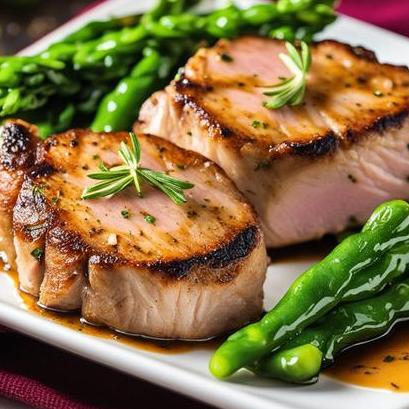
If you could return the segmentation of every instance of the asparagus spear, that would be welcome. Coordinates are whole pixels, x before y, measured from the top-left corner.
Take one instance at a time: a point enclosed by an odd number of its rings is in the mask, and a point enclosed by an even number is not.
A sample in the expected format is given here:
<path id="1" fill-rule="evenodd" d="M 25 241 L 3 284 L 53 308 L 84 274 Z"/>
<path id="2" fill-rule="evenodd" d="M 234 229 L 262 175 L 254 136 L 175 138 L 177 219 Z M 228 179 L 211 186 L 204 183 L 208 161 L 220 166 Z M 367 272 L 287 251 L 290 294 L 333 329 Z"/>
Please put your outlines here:
<path id="1" fill-rule="evenodd" d="M 144 51 L 153 41 L 157 42 L 163 62 L 174 59 L 173 48 L 177 48 L 182 41 L 192 43 L 168 72 L 162 81 L 148 81 L 146 76 L 141 77 L 138 87 L 139 98 L 129 100 L 129 110 L 136 117 L 141 98 L 156 90 L 175 75 L 179 64 L 183 64 L 191 52 L 205 39 L 210 45 L 220 38 L 231 37 L 246 33 L 254 33 L 277 38 L 310 40 L 315 33 L 334 20 L 333 0 L 280 0 L 276 3 L 257 5 L 242 10 L 233 5 L 217 10 L 206 15 L 198 15 L 189 11 L 191 7 L 198 4 L 201 0 L 160 0 L 153 9 L 141 16 L 90 23 L 61 41 L 51 46 L 37 57 L 0 57 L 0 117 L 19 116 L 23 113 L 44 108 L 44 114 L 55 109 L 52 105 L 55 98 L 66 100 L 64 105 L 71 103 L 90 113 L 96 111 L 96 107 L 106 91 L 111 89 L 111 96 L 117 94 L 122 81 L 136 82 L 134 69 L 146 58 Z M 118 117 L 125 111 L 121 109 L 109 116 L 109 123 L 118 123 L 112 129 L 130 126 L 131 120 L 123 121 Z M 94 122 L 97 130 L 105 128 L 99 112 Z M 106 97 L 98 111 L 103 112 L 110 97 Z M 88 99 L 90 92 L 84 94 L 84 90 L 95 89 L 92 100 Z M 79 123 L 76 116 L 71 126 Z"/>

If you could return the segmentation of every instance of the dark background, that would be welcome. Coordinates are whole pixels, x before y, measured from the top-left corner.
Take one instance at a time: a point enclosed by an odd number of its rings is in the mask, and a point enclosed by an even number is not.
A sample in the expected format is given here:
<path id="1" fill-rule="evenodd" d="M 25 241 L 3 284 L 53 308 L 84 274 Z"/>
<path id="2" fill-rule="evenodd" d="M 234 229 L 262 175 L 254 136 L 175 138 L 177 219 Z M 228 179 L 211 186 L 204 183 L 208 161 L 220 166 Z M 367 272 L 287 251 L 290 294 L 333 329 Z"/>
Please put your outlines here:
<path id="1" fill-rule="evenodd" d="M 0 360 L 0 370 L 24 375 L 75 399 L 103 408 L 122 409 L 140 408 L 147 409 L 167 408 L 190 409 L 209 409 L 210 407 L 134 378 L 121 374 L 113 370 L 92 363 L 80 358 L 14 333 L 1 333 L 0 338 L 0 349 L 8 352 Z M 0 0 L 0 55 L 13 54 L 37 40 L 77 14 L 85 7 L 89 6 L 93 2 L 88 0 Z"/>
<path id="2" fill-rule="evenodd" d="M 93 2 L 89 0 L 0 0 L 0 55 L 9 54 L 13 54 L 37 40 L 63 23 L 80 12 L 79 11 Z"/>

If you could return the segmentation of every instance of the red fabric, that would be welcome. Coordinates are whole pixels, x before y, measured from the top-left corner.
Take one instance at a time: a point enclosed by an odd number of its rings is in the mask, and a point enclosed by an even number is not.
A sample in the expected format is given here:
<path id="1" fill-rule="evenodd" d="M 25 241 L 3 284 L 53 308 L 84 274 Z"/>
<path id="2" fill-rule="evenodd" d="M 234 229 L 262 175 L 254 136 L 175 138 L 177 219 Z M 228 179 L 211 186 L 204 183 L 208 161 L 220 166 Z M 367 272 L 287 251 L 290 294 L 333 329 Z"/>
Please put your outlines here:
<path id="1" fill-rule="evenodd" d="M 409 0 L 342 0 L 338 9 L 342 13 L 396 32 L 404 35 L 409 36 Z"/>
<path id="2" fill-rule="evenodd" d="M 46 386 L 35 380 L 33 380 L 22 375 L 15 374 L 0 370 L 0 395 L 6 398 L 19 401 L 38 409 L 97 409 L 93 406 L 91 406 L 76 401 L 53 389 Z"/>
<path id="3" fill-rule="evenodd" d="M 39 409 L 157 409 L 162 407 L 184 409 L 210 409 L 210 407 L 146 382 L 97 364 L 54 347 L 10 331 L 0 333 L 0 396 L 16 400 L 32 407 Z"/>

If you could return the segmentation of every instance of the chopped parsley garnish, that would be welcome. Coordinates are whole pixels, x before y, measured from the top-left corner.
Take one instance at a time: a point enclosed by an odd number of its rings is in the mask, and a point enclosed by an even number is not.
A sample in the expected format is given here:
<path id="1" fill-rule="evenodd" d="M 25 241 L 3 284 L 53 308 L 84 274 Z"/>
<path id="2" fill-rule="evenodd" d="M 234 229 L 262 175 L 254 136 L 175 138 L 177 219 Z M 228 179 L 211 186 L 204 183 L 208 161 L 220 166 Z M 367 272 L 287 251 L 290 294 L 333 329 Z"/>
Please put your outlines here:
<path id="1" fill-rule="evenodd" d="M 258 120 L 254 120 L 251 125 L 252 125 L 252 127 L 256 129 L 260 128 L 265 129 L 267 128 L 267 124 L 264 122 Z"/>
<path id="2" fill-rule="evenodd" d="M 130 213 L 128 209 L 125 209 L 121 210 L 121 215 L 124 219 L 128 219 L 130 217 Z"/>
<path id="3" fill-rule="evenodd" d="M 227 62 L 229 63 L 234 61 L 233 57 L 230 55 L 226 53 L 222 53 L 220 56 L 220 57 L 223 62 Z"/>
<path id="4" fill-rule="evenodd" d="M 44 196 L 44 186 L 34 185 L 32 187 L 32 192 L 34 196 Z"/>
<path id="5" fill-rule="evenodd" d="M 153 216 L 149 214 L 147 214 L 144 216 L 144 220 L 148 223 L 151 224 L 155 224 L 156 220 L 157 219 Z"/>
<path id="6" fill-rule="evenodd" d="M 383 360 L 383 362 L 389 363 L 394 361 L 395 359 L 396 358 L 391 355 L 386 355 Z"/>
<path id="7" fill-rule="evenodd" d="M 256 165 L 255 170 L 256 171 L 264 169 L 267 169 L 271 167 L 271 162 L 267 160 L 263 160 L 265 161 L 261 161 Z"/>
<path id="8" fill-rule="evenodd" d="M 51 199 L 51 201 L 54 205 L 57 204 L 60 198 L 60 194 L 61 194 L 59 190 L 56 195 L 57 196 L 53 196 Z"/>
<path id="9" fill-rule="evenodd" d="M 40 248 L 35 248 L 31 253 L 31 254 L 37 261 L 41 261 L 42 255 L 43 257 L 44 251 Z"/>
<path id="10" fill-rule="evenodd" d="M 184 71 L 184 67 L 180 67 L 177 72 L 177 73 L 174 78 L 176 80 L 174 81 L 178 81 L 182 78 Z"/>

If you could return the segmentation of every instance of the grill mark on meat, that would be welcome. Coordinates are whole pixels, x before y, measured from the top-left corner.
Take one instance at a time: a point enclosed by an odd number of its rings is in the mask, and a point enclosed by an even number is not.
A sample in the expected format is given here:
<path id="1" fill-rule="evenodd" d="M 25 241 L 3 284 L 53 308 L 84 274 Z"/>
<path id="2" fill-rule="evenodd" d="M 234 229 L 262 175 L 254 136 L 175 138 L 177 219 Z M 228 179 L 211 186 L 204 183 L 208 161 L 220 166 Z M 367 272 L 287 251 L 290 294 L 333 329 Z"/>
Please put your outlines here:
<path id="1" fill-rule="evenodd" d="M 409 96 L 405 105 L 391 114 L 374 118 L 370 124 L 364 122 L 337 134 L 330 131 L 325 135 L 318 134 L 307 140 L 297 141 L 297 135 L 292 136 L 293 140 L 285 141 L 275 145 L 268 147 L 257 139 L 253 139 L 238 130 L 232 129 L 218 117 L 207 110 L 201 102 L 201 98 L 209 92 L 213 91 L 214 87 L 208 84 L 206 78 L 204 83 L 200 83 L 186 76 L 186 69 L 174 84 L 175 92 L 174 99 L 181 112 L 185 107 L 196 112 L 203 126 L 209 128 L 212 137 L 230 138 L 228 142 L 234 149 L 239 149 L 244 145 L 251 142 L 255 150 L 268 152 L 272 159 L 288 154 L 319 156 L 334 152 L 337 149 L 357 141 L 370 131 L 381 133 L 386 129 L 393 127 L 399 127 L 409 114 Z M 314 44 L 320 47 L 328 45 L 335 48 L 339 47 L 362 60 L 374 63 L 378 63 L 376 56 L 373 52 L 360 46 L 355 47 L 332 40 L 325 40 Z M 382 64 L 382 66 L 400 70 L 407 75 L 409 71 L 406 66 L 395 66 L 388 64 Z M 223 48 L 225 43 L 221 43 L 215 47 Z"/>
<path id="2" fill-rule="evenodd" d="M 378 63 L 379 62 L 377 57 L 375 53 L 371 50 L 364 48 L 366 47 L 360 46 L 354 46 L 344 43 L 338 41 L 333 39 L 326 39 L 318 42 L 316 41 L 312 43 L 316 45 L 321 44 L 329 44 L 331 45 L 336 44 L 346 48 L 353 54 L 358 57 L 367 61 L 370 62 Z"/>
<path id="3" fill-rule="evenodd" d="M 204 256 L 202 255 L 190 258 L 189 260 L 176 261 L 168 263 L 156 263 L 154 267 L 172 277 L 181 278 L 188 275 L 193 266 L 198 265 L 203 266 L 207 266 L 214 269 L 220 269 L 238 261 L 247 256 L 251 250 L 253 250 L 259 241 L 259 237 L 260 233 L 255 225 L 247 228 L 234 237 L 228 244 L 224 245 Z M 226 282 L 231 280 L 234 277 L 226 277 Z"/>
<path id="4" fill-rule="evenodd" d="M 339 141 L 335 134 L 330 131 L 324 136 L 318 137 L 320 138 L 315 138 L 311 141 L 307 143 L 301 142 L 292 142 L 294 141 L 285 142 L 276 147 L 274 147 L 273 151 L 276 151 L 278 155 L 284 152 L 311 157 L 316 156 L 322 156 L 331 153 L 335 152 L 339 145 Z"/>
<path id="5" fill-rule="evenodd" d="M 392 128 L 396 128 L 400 129 L 405 121 L 409 115 L 409 107 L 395 114 L 382 116 L 376 120 L 365 129 L 368 133 L 369 132 L 373 131 L 377 133 L 382 134 Z M 364 134 L 364 131 L 360 132 Z M 350 134 L 347 135 L 350 136 Z"/>
<path id="6" fill-rule="evenodd" d="M 48 230 L 47 240 L 56 248 L 62 253 L 68 254 L 72 252 L 81 252 L 87 255 L 91 252 L 90 246 L 85 243 L 81 238 L 81 236 L 65 228 L 65 223 L 61 223 L 54 226 L 49 226 L 49 232 Z"/>
<path id="7" fill-rule="evenodd" d="M 41 162 L 35 168 L 31 169 L 29 173 L 32 178 L 39 178 L 49 176 L 55 171 L 54 167 L 47 163 Z"/>
<path id="8" fill-rule="evenodd" d="M 88 255 L 90 263 L 96 265 L 106 268 L 122 265 L 126 265 L 140 268 L 144 267 L 149 269 L 154 274 L 160 272 L 170 279 L 180 279 L 188 276 L 193 268 L 202 267 L 208 267 L 214 269 L 222 269 L 241 260 L 249 255 L 256 246 L 260 244 L 261 237 L 259 228 L 255 225 L 248 227 L 236 234 L 233 233 L 231 238 L 226 239 L 209 252 L 204 254 L 193 255 L 189 258 L 172 261 L 144 262 L 133 261 L 111 253 L 105 253 L 97 250 L 82 240 L 81 236 L 65 228 L 64 225 L 58 225 L 59 222 L 55 215 L 55 209 L 48 208 L 45 213 L 49 215 L 54 213 L 52 218 L 53 222 L 47 221 L 40 221 L 38 229 L 34 228 L 38 225 L 28 226 L 15 221 L 15 230 L 16 234 L 29 240 L 35 240 L 41 237 L 47 236 L 47 239 L 60 251 L 67 254 L 80 251 Z M 16 207 L 16 213 L 22 211 L 23 205 L 19 203 L 19 207 Z M 24 207 L 32 207 L 25 202 Z"/>
<path id="9" fill-rule="evenodd" d="M 385 115 L 375 119 L 369 124 L 365 124 L 358 129 L 350 128 L 346 130 L 343 134 L 337 135 L 329 130 L 325 136 L 319 135 L 308 141 L 285 141 L 277 145 L 274 145 L 267 149 L 256 140 L 250 138 L 246 135 L 233 130 L 226 125 L 222 123 L 214 116 L 205 110 L 195 98 L 182 92 L 189 82 L 189 88 L 206 89 L 198 84 L 194 86 L 192 82 L 187 80 L 179 80 L 175 82 L 175 87 L 177 94 L 173 97 L 180 113 L 186 107 L 195 111 L 200 119 L 202 126 L 206 126 L 211 132 L 212 137 L 219 137 L 224 138 L 234 136 L 229 142 L 235 149 L 239 149 L 244 145 L 250 142 L 261 151 L 268 152 L 271 159 L 275 159 L 287 154 L 307 156 L 321 156 L 335 152 L 339 148 L 355 142 L 366 136 L 369 132 L 382 134 L 387 130 L 391 128 L 400 128 L 409 115 L 409 98 L 408 101 L 408 106 L 393 114 Z"/>
<path id="10" fill-rule="evenodd" d="M 213 137 L 224 137 L 226 134 L 231 136 L 232 132 L 227 126 L 221 126 L 219 122 L 210 114 L 202 107 L 196 103 L 194 99 L 183 93 L 177 93 L 175 96 L 175 102 L 180 112 L 183 112 L 184 107 L 188 107 L 197 113 L 201 123 L 203 127 L 207 127 Z M 181 81 L 176 81 L 175 86 L 177 90 L 181 90 L 185 87 L 180 87 Z"/>

